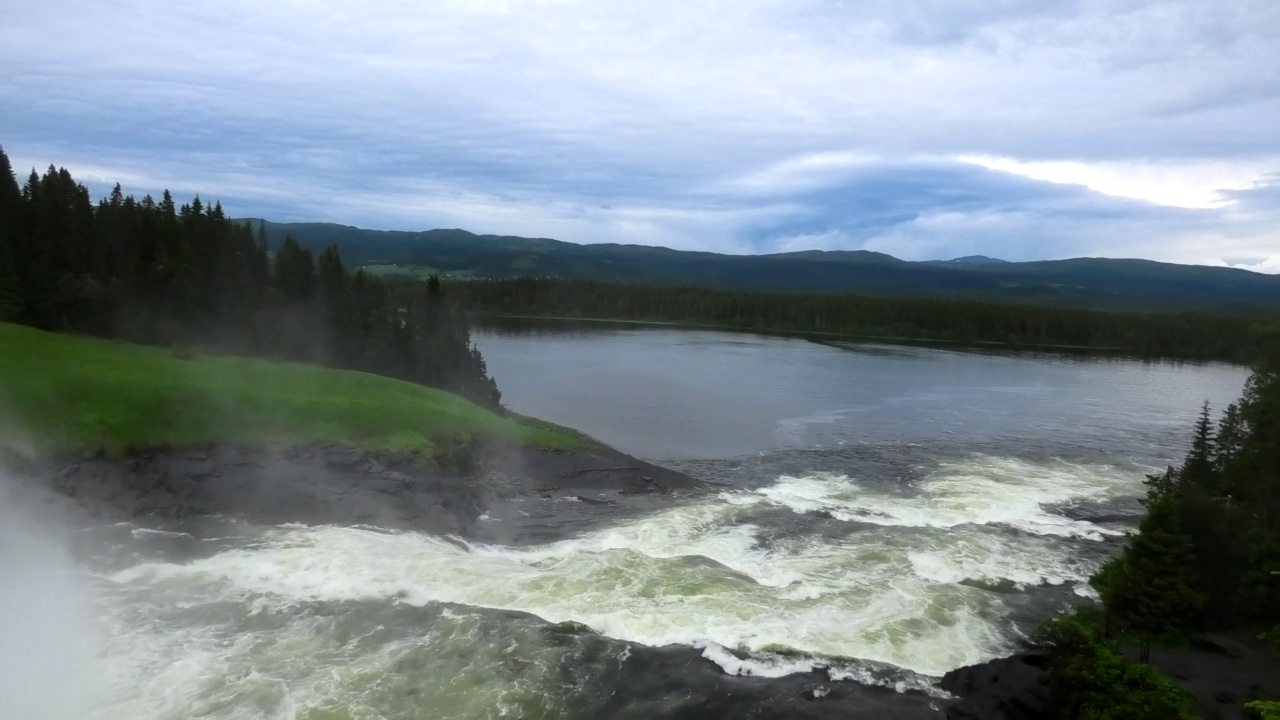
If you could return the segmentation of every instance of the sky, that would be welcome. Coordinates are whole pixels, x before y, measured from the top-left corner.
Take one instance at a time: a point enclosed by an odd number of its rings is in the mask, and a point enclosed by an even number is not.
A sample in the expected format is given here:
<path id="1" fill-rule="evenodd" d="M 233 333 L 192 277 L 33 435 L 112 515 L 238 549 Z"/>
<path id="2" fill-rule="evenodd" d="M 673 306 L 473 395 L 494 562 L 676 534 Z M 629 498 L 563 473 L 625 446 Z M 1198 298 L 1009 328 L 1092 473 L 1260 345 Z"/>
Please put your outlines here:
<path id="1" fill-rule="evenodd" d="M 19 171 L 63 165 L 99 195 L 119 181 L 127 192 L 219 199 L 231 215 L 409 230 L 445 227 L 584 242 L 622 242 L 731 253 L 868 249 L 915 261 L 982 254 L 1016 261 L 1084 256 L 1133 257 L 1280 272 L 1280 3 L 1275 0 L 986 0 L 977 3 L 948 0 L 365 0 L 361 2 L 228 0 L 76 2 L 7 2 L 0 20 L 0 142 Z"/>

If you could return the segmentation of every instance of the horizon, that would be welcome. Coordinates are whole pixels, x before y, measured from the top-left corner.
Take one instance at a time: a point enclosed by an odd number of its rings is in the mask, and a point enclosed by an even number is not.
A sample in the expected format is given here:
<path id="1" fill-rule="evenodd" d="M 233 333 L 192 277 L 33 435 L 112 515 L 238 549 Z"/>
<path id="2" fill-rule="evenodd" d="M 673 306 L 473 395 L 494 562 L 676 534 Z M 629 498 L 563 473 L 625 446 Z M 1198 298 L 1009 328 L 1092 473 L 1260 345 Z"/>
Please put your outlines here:
<path id="1" fill-rule="evenodd" d="M 934 263 L 947 263 L 971 259 L 984 259 L 1006 264 L 1013 264 L 1029 262 L 1050 262 L 1087 259 L 1092 260 L 1145 261 L 1193 267 L 1219 267 L 1265 275 L 1275 275 L 1280 273 L 1263 271 L 1256 268 L 1200 264 L 1158 260 L 1136 257 L 1111 257 L 1096 255 L 1026 260 L 1011 260 L 979 253 L 953 257 L 943 257 L 908 260 L 884 251 L 858 248 L 836 249 L 817 248 L 796 250 L 768 250 L 749 252 L 723 252 L 715 250 L 682 249 L 661 245 L 604 241 L 597 243 L 582 243 L 550 237 L 527 235 L 511 235 L 476 232 L 462 227 L 439 227 L 416 230 L 397 228 L 384 229 L 363 227 L 337 221 L 299 221 L 281 222 L 259 217 L 236 217 L 228 215 L 233 222 L 253 222 L 264 221 L 272 225 L 328 225 L 362 231 L 404 233 L 418 235 L 436 231 L 463 232 L 479 237 L 513 237 L 531 240 L 548 240 L 582 246 L 596 244 L 659 248 L 679 252 L 708 252 L 713 254 L 729 256 L 760 256 L 814 252 L 822 253 L 861 252 L 881 254 L 903 262 Z"/>
<path id="2" fill-rule="evenodd" d="M 866 249 L 913 261 L 983 255 L 1014 261 L 1110 256 L 1280 272 L 1280 127 L 1264 120 L 1280 115 L 1280 6 L 1263 0 L 1239 0 L 1207 6 L 1188 0 L 1045 4 L 1019 0 L 983 8 L 958 8 L 925 0 L 876 7 L 817 0 L 795 3 L 761 0 L 727 10 L 710 2 L 605 7 L 576 0 L 503 0 L 422 7 L 384 0 L 357 12 L 332 3 L 301 11 L 240 1 L 171 7 L 143 0 L 80 9 L 59 0 L 13 8 L 3 36 L 0 136 L 20 178 L 30 167 L 65 166 L 98 196 L 118 182 L 131 194 L 219 197 L 231 216 L 267 216 L 282 222 L 328 221 L 371 229 L 458 227 L 485 234 L 550 237 L 581 244 L 612 242 L 736 254 Z"/>

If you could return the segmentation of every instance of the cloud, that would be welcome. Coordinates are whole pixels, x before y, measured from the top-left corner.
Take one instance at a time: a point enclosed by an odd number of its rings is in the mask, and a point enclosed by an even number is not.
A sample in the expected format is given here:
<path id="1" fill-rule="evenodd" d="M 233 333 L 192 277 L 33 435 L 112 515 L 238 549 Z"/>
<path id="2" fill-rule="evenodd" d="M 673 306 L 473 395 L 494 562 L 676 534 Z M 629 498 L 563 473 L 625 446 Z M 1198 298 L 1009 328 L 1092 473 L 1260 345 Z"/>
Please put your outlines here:
<path id="1" fill-rule="evenodd" d="M 1079 185 L 1106 195 L 1143 200 L 1160 205 L 1187 208 L 1219 208 L 1230 203 L 1229 191 L 1249 189 L 1259 184 L 1270 168 L 1280 167 L 1280 160 L 1253 162 L 1203 161 L 1177 164 L 1129 162 L 1113 163 L 1084 163 L 1072 161 L 1056 161 L 1040 162 L 981 156 L 960 156 L 959 161 L 1051 183 Z"/>
<path id="2" fill-rule="evenodd" d="M 292 2 L 122 0 L 108 5 L 51 0 L 8 7 L 0 38 L 0 140 L 19 166 L 61 163 L 105 189 L 118 178 L 130 191 L 220 197 L 233 214 L 411 229 L 445 225 L 588 242 L 621 241 L 742 252 L 812 247 L 871 247 L 904 256 L 982 253 L 1020 258 L 1123 253 L 1166 260 L 1197 261 L 1280 257 L 1276 228 L 1280 199 L 1262 190 L 1280 167 L 1280 126 L 1262 120 L 1280 114 L 1280 6 L 1270 0 L 1105 0 L 1052 3 L 1006 0 L 967 6 L 938 0 L 852 3 L 839 0 L 723 0 L 598 3 L 579 0 Z"/>

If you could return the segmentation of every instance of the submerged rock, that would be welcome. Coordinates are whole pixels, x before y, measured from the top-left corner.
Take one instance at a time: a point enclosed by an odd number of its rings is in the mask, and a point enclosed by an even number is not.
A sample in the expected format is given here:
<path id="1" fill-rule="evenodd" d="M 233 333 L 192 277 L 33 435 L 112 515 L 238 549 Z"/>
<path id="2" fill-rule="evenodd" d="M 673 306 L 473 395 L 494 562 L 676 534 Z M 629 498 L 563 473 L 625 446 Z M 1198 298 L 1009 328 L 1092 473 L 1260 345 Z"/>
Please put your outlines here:
<path id="1" fill-rule="evenodd" d="M 573 621 L 565 621 L 549 625 L 546 632 L 557 635 L 572 635 L 595 634 L 595 631 L 585 624 Z"/>

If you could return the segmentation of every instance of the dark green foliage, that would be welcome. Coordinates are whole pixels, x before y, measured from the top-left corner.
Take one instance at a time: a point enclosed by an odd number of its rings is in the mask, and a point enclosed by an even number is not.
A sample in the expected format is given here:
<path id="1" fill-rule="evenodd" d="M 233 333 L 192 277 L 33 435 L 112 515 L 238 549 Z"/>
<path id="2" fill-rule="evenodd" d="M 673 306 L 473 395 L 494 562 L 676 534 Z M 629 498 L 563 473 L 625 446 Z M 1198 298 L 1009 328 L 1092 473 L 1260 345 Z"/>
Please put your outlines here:
<path id="1" fill-rule="evenodd" d="M 1071 612 L 1049 619 L 1036 628 L 1032 638 L 1034 645 L 1072 652 L 1077 651 L 1106 640 L 1105 621 L 1104 611 L 1094 603 L 1087 603 L 1076 608 Z"/>
<path id="2" fill-rule="evenodd" d="M 0 235 L 0 322 L 13 321 L 19 320 L 24 314 L 23 300 L 15 265 L 10 237 Z"/>
<path id="3" fill-rule="evenodd" d="M 1088 606 L 1074 614 L 1050 620 L 1040 627 L 1035 638 L 1037 642 L 1054 649 L 1049 683 L 1061 717 L 1077 720 L 1159 720 L 1192 719 L 1198 717 L 1191 700 L 1175 681 L 1146 664 L 1132 662 L 1122 655 L 1113 642 L 1104 638 L 1096 610 Z"/>
<path id="4" fill-rule="evenodd" d="M 1138 638 L 1142 645 L 1142 661 L 1146 660 L 1151 642 L 1189 628 L 1195 623 L 1205 603 L 1204 595 L 1196 589 L 1199 585 L 1192 572 L 1195 556 L 1189 537 L 1185 534 L 1164 529 L 1159 522 L 1145 523 L 1143 530 L 1131 538 L 1124 554 L 1107 565 L 1095 584 L 1111 612 Z"/>
<path id="5" fill-rule="evenodd" d="M 1247 716 L 1261 720 L 1280 720 L 1280 702 L 1272 701 L 1254 701 L 1245 705 Z"/>
<path id="6" fill-rule="evenodd" d="M 1130 537 L 1122 554 L 1104 566 L 1090 581 L 1104 602 L 1101 616 L 1091 608 L 1045 623 L 1034 639 L 1054 649 L 1049 681 L 1064 718 L 1116 719 L 1195 718 L 1187 698 L 1172 680 L 1146 665 L 1150 644 L 1202 629 L 1262 628 L 1280 621 L 1280 423 L 1280 378 L 1272 361 L 1263 360 L 1248 382 L 1242 398 L 1228 408 L 1215 428 L 1207 403 L 1194 427 L 1190 451 L 1181 466 L 1147 478 L 1147 513 L 1138 532 Z M 1141 664 L 1123 658 L 1114 645 L 1118 636 L 1135 639 L 1141 644 Z M 1251 703 L 1252 716 L 1265 718 L 1277 711 L 1275 703 Z"/>
<path id="7" fill-rule="evenodd" d="M 17 274 L 17 249 L 22 243 L 22 195 L 7 156 L 0 147 L 0 321 L 17 320 L 24 315 L 22 291 Z"/>
<path id="8" fill-rule="evenodd" d="M 907 340 L 929 339 L 971 345 L 993 344 L 1020 347 L 1049 347 L 1116 351 L 1151 356 L 1248 360 L 1258 357 L 1261 340 L 1254 334 L 1254 320 L 1193 315 L 1119 313 L 1038 306 L 920 298 L 895 298 L 843 295 L 777 295 L 737 293 L 703 288 L 670 288 L 558 280 L 542 278 L 451 282 L 450 293 L 469 309 L 487 314 L 653 321 L 705 325 L 758 331 L 811 333 L 824 335 Z"/>
<path id="9" fill-rule="evenodd" d="M 1150 642 L 1197 630 L 1265 627 L 1280 622 L 1280 378 L 1271 362 L 1262 362 L 1249 380 L 1241 399 L 1229 407 L 1215 427 L 1207 403 L 1195 425 L 1190 450 L 1181 466 L 1148 479 L 1147 513 L 1137 534 L 1131 536 L 1123 553 L 1105 566 L 1091 581 L 1107 607 L 1108 616 L 1147 647 Z"/>
<path id="10" fill-rule="evenodd" d="M 316 253 L 335 242 L 352 265 L 394 265 L 428 267 L 447 276 L 493 279 L 537 277 L 668 286 L 700 286 L 750 293 L 854 293 L 880 296 L 945 298 L 1151 312 L 1240 312 L 1273 311 L 1280 306 L 1280 277 L 1228 268 L 1178 265 L 1141 260 L 1090 258 L 1039 262 L 980 264 L 902 261 L 882 253 L 863 251 L 806 251 L 757 256 L 671 250 L 667 248 L 609 243 L 581 245 L 548 239 L 474 234 L 463 230 L 438 229 L 425 232 L 376 231 L 323 223 L 267 224 L 267 233 L 277 243 L 288 233 Z"/>
<path id="11" fill-rule="evenodd" d="M 1275 653 L 1280 654 L 1280 625 L 1279 625 L 1260 635 L 1259 639 L 1263 640 L 1269 644 Z"/>
<path id="12" fill-rule="evenodd" d="M 274 259 L 273 271 L 276 287 L 284 297 L 291 301 L 306 302 L 311 299 L 316 279 L 315 265 L 311 253 L 300 245 L 291 237 L 286 237 Z"/>
<path id="13" fill-rule="evenodd" d="M 335 246 L 326 250 L 317 263 L 310 250 L 288 237 L 271 258 L 264 228 L 229 221 L 219 202 L 210 206 L 197 197 L 179 208 L 167 190 L 159 202 L 126 196 L 118 184 L 95 208 L 86 189 L 64 169 L 49 168 L 42 176 L 34 172 L 20 190 L 0 150 L 0 318 L 47 329 L 62 329 L 171 347 L 273 356 L 377 373 L 458 392 L 489 407 L 497 407 L 500 396 L 471 340 L 468 326 L 437 288 L 431 293 L 422 285 L 409 313 L 382 282 L 361 273 L 349 275 Z"/>
<path id="14" fill-rule="evenodd" d="M 1113 647 L 1099 643 L 1068 657 L 1059 668 L 1054 668 L 1055 690 L 1067 717 L 1083 720 L 1170 720 L 1178 718 L 1199 718 L 1190 699 L 1174 680 L 1146 664 L 1133 662 L 1125 658 Z"/>

